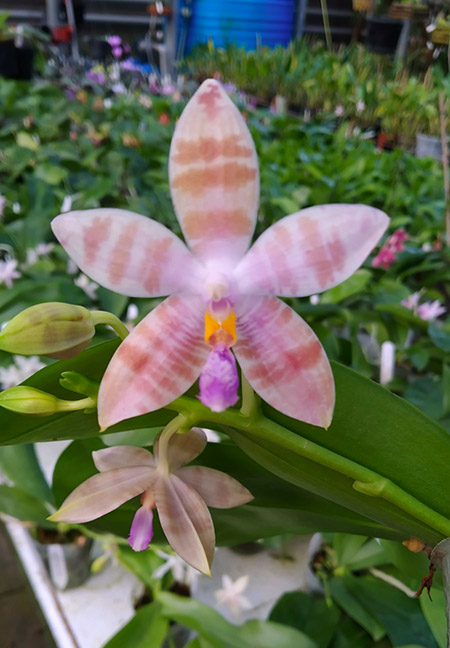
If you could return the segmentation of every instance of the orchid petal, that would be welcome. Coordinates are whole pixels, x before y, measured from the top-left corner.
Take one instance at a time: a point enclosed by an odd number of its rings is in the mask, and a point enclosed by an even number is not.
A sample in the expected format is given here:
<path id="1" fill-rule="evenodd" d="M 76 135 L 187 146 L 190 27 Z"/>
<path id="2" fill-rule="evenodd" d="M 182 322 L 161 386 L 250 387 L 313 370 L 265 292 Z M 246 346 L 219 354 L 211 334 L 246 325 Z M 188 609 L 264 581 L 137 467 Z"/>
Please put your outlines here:
<path id="1" fill-rule="evenodd" d="M 141 506 L 134 516 L 128 540 L 130 545 L 134 551 L 142 551 L 148 548 L 153 536 L 153 513 L 152 509 L 146 506 Z"/>
<path id="2" fill-rule="evenodd" d="M 51 516 L 51 521 L 74 523 L 89 522 L 110 512 L 129 500 L 151 487 L 155 479 L 155 471 L 145 466 L 120 468 L 94 475 L 75 489 L 65 500 L 58 511 Z"/>
<path id="3" fill-rule="evenodd" d="M 52 221 L 53 232 L 69 255 L 84 272 L 98 283 L 116 292 L 135 297 L 163 296 L 192 286 L 201 272 L 200 266 L 181 240 L 161 224 L 146 217 L 126 210 L 106 208 L 62 213 Z"/>
<path id="4" fill-rule="evenodd" d="M 242 370 L 252 387 L 269 405 L 289 416 L 317 426 L 328 427 L 331 421 L 334 405 L 334 382 L 329 363 L 322 346 L 311 328 L 291 308 L 275 297 L 260 296 L 241 299 L 236 310 L 237 320 L 237 341 L 234 350 Z"/>
<path id="5" fill-rule="evenodd" d="M 170 151 L 169 162 L 169 172 L 172 198 L 177 216 L 188 244 L 196 255 L 203 260 L 222 258 L 236 260 L 242 257 L 248 247 L 255 226 L 259 196 L 259 183 L 258 162 L 252 138 L 241 114 L 218 82 L 210 79 L 203 83 L 185 108 L 177 124 Z"/>
<path id="6" fill-rule="evenodd" d="M 149 412 L 163 407 L 185 392 L 197 379 L 205 362 L 209 348 L 203 340 L 203 304 L 200 298 L 193 296 L 171 296 L 150 313 L 131 333 L 119 347 L 106 370 L 99 391 L 98 408 L 100 424 L 103 430 L 122 420 Z"/>
<path id="7" fill-rule="evenodd" d="M 200 428 L 193 428 L 185 433 L 176 433 L 172 435 L 168 443 L 167 460 L 170 471 L 174 471 L 188 463 L 200 455 L 203 451 L 207 444 L 206 434 Z M 157 463 L 160 459 L 159 452 L 159 435 L 153 446 L 155 460 Z"/>
<path id="8" fill-rule="evenodd" d="M 273 225 L 262 234 L 235 270 L 239 293 L 244 294 L 270 294 L 284 296 L 308 296 L 328 289 L 340 283 L 351 275 L 360 266 L 376 244 L 387 227 L 389 220 L 383 211 L 364 205 L 334 204 L 308 208 L 285 217 Z"/>
<path id="9" fill-rule="evenodd" d="M 254 499 L 250 492 L 241 484 L 236 480 L 230 476 L 220 471 L 202 466 L 189 466 L 177 470 L 175 474 L 200 495 L 208 507 L 223 509 L 231 508 L 245 504 Z"/>
<path id="10" fill-rule="evenodd" d="M 177 554 L 193 567 L 206 575 L 210 575 L 210 566 L 214 552 L 215 537 L 213 523 L 206 504 L 197 493 L 175 475 L 171 474 L 166 477 L 160 477 L 156 483 L 153 492 L 161 525 L 168 541 Z"/>
<path id="11" fill-rule="evenodd" d="M 153 457 L 151 452 L 143 448 L 132 446 L 115 446 L 98 450 L 92 452 L 92 457 L 97 470 L 104 472 L 117 468 L 121 468 L 137 466 L 143 466 L 154 467 Z"/>

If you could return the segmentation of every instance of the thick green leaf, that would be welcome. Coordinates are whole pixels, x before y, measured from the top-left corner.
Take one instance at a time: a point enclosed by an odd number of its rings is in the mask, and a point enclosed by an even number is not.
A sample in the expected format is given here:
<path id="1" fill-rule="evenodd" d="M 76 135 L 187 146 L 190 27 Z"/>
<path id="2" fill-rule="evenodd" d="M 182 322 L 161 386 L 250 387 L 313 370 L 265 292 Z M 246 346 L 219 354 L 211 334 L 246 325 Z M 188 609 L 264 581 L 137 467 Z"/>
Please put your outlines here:
<path id="1" fill-rule="evenodd" d="M 422 613 L 419 601 L 409 597 L 398 589 L 382 581 L 368 576 L 357 578 L 348 574 L 343 577 L 348 588 L 377 619 L 386 629 L 387 634 L 394 645 L 418 644 L 431 648 L 439 648 Z"/>
<path id="2" fill-rule="evenodd" d="M 110 640 L 102 648 L 160 648 L 166 635 L 168 624 L 168 620 L 161 615 L 161 606 L 157 603 L 153 603 L 140 608 L 132 619 Z"/>
<path id="3" fill-rule="evenodd" d="M 23 521 L 33 522 L 42 526 L 55 526 L 51 523 L 46 521 L 51 512 L 45 505 L 43 500 L 28 493 L 16 487 L 10 487 L 0 483 L 0 513 L 9 515 Z"/>
<path id="4" fill-rule="evenodd" d="M 200 636 L 205 637 L 211 644 L 217 648 L 275 648 L 318 648 L 315 643 L 305 635 L 297 630 L 277 623 L 255 620 L 249 621 L 241 626 L 236 626 L 228 622 L 215 610 L 197 601 L 165 592 L 161 592 L 157 597 L 158 602 L 162 604 L 162 614 L 173 620 L 177 621 L 198 632 Z"/>
<path id="5" fill-rule="evenodd" d="M 362 291 L 368 284 L 372 276 L 371 271 L 364 269 L 358 269 L 353 275 L 343 282 L 324 293 L 321 298 L 321 302 L 324 303 L 336 304 Z"/>
<path id="6" fill-rule="evenodd" d="M 0 447 L 0 469 L 17 487 L 37 498 L 41 498 L 51 503 L 53 502 L 52 494 L 39 464 L 34 447 L 28 444 L 26 445 L 4 446 Z"/>
<path id="7" fill-rule="evenodd" d="M 279 599 L 273 608 L 270 614 L 269 620 L 277 622 L 298 629 L 314 640 L 319 648 L 327 648 L 332 637 L 341 615 L 339 610 L 332 602 L 325 599 L 308 595 L 302 592 L 288 592 Z"/>
<path id="8" fill-rule="evenodd" d="M 421 609 L 440 648 L 447 648 L 447 628 L 445 608 L 446 607 L 445 594 L 433 587 L 432 594 L 432 601 L 424 592 L 420 599 Z"/>
<path id="9" fill-rule="evenodd" d="M 383 626 L 367 608 L 359 598 L 352 593 L 344 579 L 340 577 L 333 577 L 328 583 L 329 592 L 339 607 L 370 634 L 374 640 L 380 640 L 386 633 Z"/>

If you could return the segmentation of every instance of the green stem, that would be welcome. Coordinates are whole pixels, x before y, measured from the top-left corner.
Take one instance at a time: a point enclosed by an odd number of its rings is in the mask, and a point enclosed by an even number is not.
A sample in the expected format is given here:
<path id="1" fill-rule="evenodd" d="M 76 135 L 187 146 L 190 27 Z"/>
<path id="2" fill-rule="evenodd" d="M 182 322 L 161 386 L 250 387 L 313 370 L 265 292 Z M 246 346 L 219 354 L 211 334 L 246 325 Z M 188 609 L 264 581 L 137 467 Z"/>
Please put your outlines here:
<path id="1" fill-rule="evenodd" d="M 58 399 L 57 404 L 57 411 L 66 412 L 71 411 L 75 411 L 93 408 L 97 406 L 96 400 L 89 397 L 83 399 L 73 400 L 66 400 Z"/>
<path id="2" fill-rule="evenodd" d="M 242 415 L 250 418 L 254 418 L 258 415 L 259 405 L 257 398 L 253 389 L 247 380 L 243 373 L 241 373 L 242 397 L 242 405 L 240 411 Z"/>
<path id="3" fill-rule="evenodd" d="M 230 409 L 220 413 L 213 412 L 194 399 L 183 396 L 166 407 L 182 413 L 188 418 L 191 425 L 210 422 L 234 428 L 248 434 L 260 441 L 265 441 L 331 469 L 352 479 L 354 489 L 364 495 L 381 498 L 397 507 L 414 518 L 446 536 L 450 535 L 450 521 L 402 489 L 390 480 L 367 468 L 311 441 L 267 418 L 261 413 L 255 418 L 250 418 L 236 410 Z"/>
<path id="4" fill-rule="evenodd" d="M 128 336 L 129 332 L 125 325 L 118 317 L 111 313 L 106 311 L 92 311 L 91 314 L 94 325 L 103 324 L 110 326 L 117 334 L 123 340 Z"/>
<path id="5" fill-rule="evenodd" d="M 158 468 L 169 472 L 168 455 L 168 444 L 172 436 L 186 426 L 187 420 L 183 414 L 180 414 L 170 421 L 161 433 L 158 443 Z"/>

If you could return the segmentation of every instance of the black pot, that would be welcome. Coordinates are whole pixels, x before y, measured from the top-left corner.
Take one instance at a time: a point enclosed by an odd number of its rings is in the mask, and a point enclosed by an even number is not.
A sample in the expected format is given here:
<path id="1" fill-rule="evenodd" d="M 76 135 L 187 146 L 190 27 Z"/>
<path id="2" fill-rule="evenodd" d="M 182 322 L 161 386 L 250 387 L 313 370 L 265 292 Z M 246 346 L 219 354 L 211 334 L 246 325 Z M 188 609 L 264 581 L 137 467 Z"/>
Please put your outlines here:
<path id="1" fill-rule="evenodd" d="M 365 45 L 368 50 L 376 53 L 387 54 L 394 54 L 396 50 L 398 42 L 403 25 L 403 21 L 386 17 L 381 18 L 375 17 L 366 17 L 366 36 Z"/>
<path id="2" fill-rule="evenodd" d="M 21 80 L 31 80 L 33 73 L 34 50 L 26 45 L 22 47 L 16 47 L 13 40 L 0 41 L 0 76 L 10 79 Z"/>

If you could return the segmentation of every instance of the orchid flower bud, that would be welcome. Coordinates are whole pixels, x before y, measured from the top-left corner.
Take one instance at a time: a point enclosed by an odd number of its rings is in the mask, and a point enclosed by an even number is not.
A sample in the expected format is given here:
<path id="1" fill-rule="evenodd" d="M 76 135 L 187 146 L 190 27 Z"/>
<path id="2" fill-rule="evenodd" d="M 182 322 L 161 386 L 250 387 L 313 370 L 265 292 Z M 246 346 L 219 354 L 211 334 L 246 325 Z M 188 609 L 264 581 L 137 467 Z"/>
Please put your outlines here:
<path id="1" fill-rule="evenodd" d="M 0 333 L 0 349 L 9 352 L 24 355 L 43 355 L 55 358 L 70 358 L 76 356 L 87 347 L 95 332 L 94 320 L 90 311 L 81 306 L 55 302 L 50 302 L 29 307 L 14 317 L 4 328 Z"/>
<path id="2" fill-rule="evenodd" d="M 24 414 L 42 416 L 49 416 L 58 412 L 73 411 L 95 407 L 95 401 L 89 398 L 72 401 L 68 401 L 60 399 L 53 395 L 31 387 L 25 386 L 17 386 L 0 393 L 0 406 L 17 413 Z"/>

